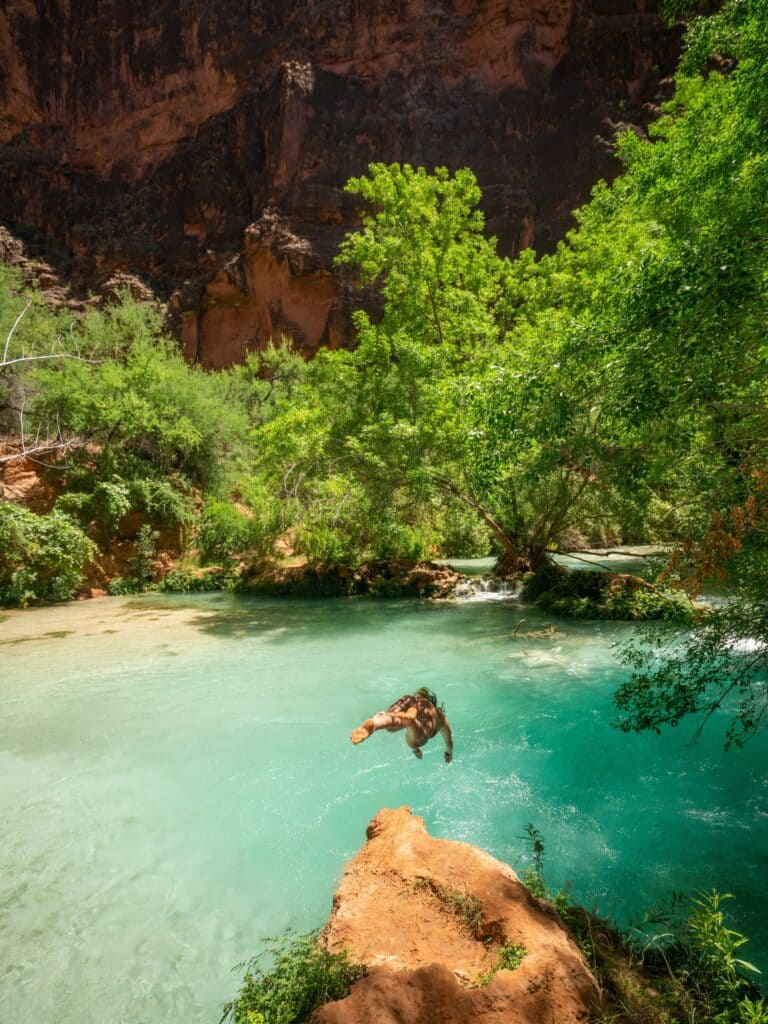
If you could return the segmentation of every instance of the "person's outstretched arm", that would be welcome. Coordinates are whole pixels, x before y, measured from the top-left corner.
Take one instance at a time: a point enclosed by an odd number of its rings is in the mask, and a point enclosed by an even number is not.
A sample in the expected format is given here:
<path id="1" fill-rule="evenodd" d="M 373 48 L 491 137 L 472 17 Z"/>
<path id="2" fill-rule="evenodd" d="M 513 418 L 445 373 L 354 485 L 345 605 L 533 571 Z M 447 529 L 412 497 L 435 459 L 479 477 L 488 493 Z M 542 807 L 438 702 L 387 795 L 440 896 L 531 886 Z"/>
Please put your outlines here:
<path id="1" fill-rule="evenodd" d="M 443 715 L 440 731 L 443 737 L 445 745 L 444 759 L 446 763 L 452 762 L 453 750 L 452 732 L 446 718 Z"/>
<path id="2" fill-rule="evenodd" d="M 352 744 L 358 744 L 369 738 L 376 730 L 385 729 L 395 731 L 405 728 L 412 723 L 418 711 L 413 707 L 404 712 L 397 712 L 385 711 L 379 712 L 364 722 L 351 733 L 350 737 Z"/>

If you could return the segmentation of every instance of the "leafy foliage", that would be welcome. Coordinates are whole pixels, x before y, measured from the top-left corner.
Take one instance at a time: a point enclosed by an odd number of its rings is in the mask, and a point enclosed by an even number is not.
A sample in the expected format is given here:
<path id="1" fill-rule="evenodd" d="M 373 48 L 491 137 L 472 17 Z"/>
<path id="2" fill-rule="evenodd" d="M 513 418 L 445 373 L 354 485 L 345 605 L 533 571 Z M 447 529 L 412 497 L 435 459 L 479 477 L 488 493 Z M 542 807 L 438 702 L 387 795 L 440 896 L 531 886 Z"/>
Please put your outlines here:
<path id="1" fill-rule="evenodd" d="M 282 937 L 267 939 L 264 952 L 248 962 L 244 982 L 236 999 L 225 1007 L 222 1021 L 230 1020 L 235 1024 L 303 1024 L 309 1020 L 313 1011 L 328 1001 L 344 998 L 349 992 L 351 985 L 365 973 L 365 968 L 351 962 L 346 952 L 330 953 L 318 940 L 318 931 L 297 935 L 288 931 Z M 266 970 L 261 963 L 268 957 L 272 965 Z"/>
<path id="2" fill-rule="evenodd" d="M 237 507 L 233 503 L 212 497 L 206 503 L 203 509 L 200 522 L 200 543 L 203 559 L 209 562 L 227 563 L 243 553 L 260 556 L 268 552 L 281 527 L 281 521 L 277 504 L 266 499 L 262 503 L 255 499 L 256 511 L 243 505 Z"/>
<path id="3" fill-rule="evenodd" d="M 0 605 L 21 606 L 66 600 L 72 597 L 77 586 L 83 581 L 85 568 L 94 553 L 94 545 L 70 517 L 56 510 L 47 516 L 39 516 L 22 507 L 6 501 L 0 501 Z"/>
<path id="4" fill-rule="evenodd" d="M 262 555 L 284 527 L 284 512 L 262 482 L 253 477 L 252 466 L 258 447 L 257 434 L 303 376 L 304 362 L 286 346 L 271 346 L 248 357 L 243 365 L 215 373 L 188 364 L 164 330 L 161 312 L 150 304 L 137 303 L 127 294 L 103 310 L 92 309 L 77 320 L 51 312 L 36 292 L 24 288 L 17 275 L 3 267 L 0 273 L 0 332 L 5 331 L 7 357 L 0 369 L 0 423 L 21 451 L 53 453 L 56 475 L 66 488 L 55 509 L 73 518 L 105 550 L 109 549 L 127 516 L 136 513 L 153 526 L 182 524 L 189 539 L 194 537 L 199 491 L 207 493 L 202 537 L 206 555 L 228 558 L 237 550 Z M 125 579 L 113 581 L 112 592 L 137 592 L 152 580 L 143 567 Z"/>
<path id="5" fill-rule="evenodd" d="M 517 944 L 508 944 L 501 945 L 496 962 L 492 968 L 478 977 L 478 985 L 487 985 L 496 973 L 500 970 L 508 970 L 513 971 L 517 969 L 528 952 L 525 946 Z"/>
<path id="6" fill-rule="evenodd" d="M 687 595 L 679 591 L 664 591 L 635 576 L 587 570 L 566 570 L 559 566 L 552 564 L 527 578 L 522 595 L 550 612 L 576 618 L 616 620 L 661 620 L 674 623 L 692 625 L 694 620 L 694 609 Z"/>
<path id="7" fill-rule="evenodd" d="M 711 611 L 693 633 L 683 636 L 668 630 L 645 630 L 623 648 L 623 661 L 634 670 L 632 677 L 617 690 L 614 701 L 623 715 L 616 724 L 625 732 L 649 729 L 659 732 L 662 725 L 676 726 L 688 715 L 700 716 L 696 735 L 713 715 L 727 721 L 725 747 L 742 746 L 762 723 L 768 710 L 768 609 L 762 595 L 751 594 L 743 586 L 737 598 Z"/>
<path id="8" fill-rule="evenodd" d="M 765 1024 L 768 1020 L 768 1005 L 750 978 L 760 973 L 756 967 L 736 954 L 748 942 L 747 938 L 727 925 L 723 905 L 734 897 L 714 891 L 687 896 L 678 894 L 648 913 L 627 938 L 629 946 L 650 967 L 663 968 L 675 986 L 677 996 L 692 1017 L 695 1012 L 696 1019 L 715 1024 Z"/>
<path id="9" fill-rule="evenodd" d="M 748 976 L 761 973 L 752 964 L 735 955 L 748 939 L 726 925 L 722 905 L 733 896 L 716 892 L 687 896 L 678 892 L 644 915 L 643 920 L 625 932 L 574 902 L 567 893 L 550 891 L 543 874 L 545 847 L 542 835 L 531 823 L 524 828 L 534 862 L 523 872 L 523 880 L 534 896 L 548 900 L 556 907 L 595 974 L 602 991 L 601 1020 L 627 1019 L 640 1024 L 669 1024 L 677 1020 L 699 1021 L 703 1024 L 768 1024 L 768 1004 Z"/>

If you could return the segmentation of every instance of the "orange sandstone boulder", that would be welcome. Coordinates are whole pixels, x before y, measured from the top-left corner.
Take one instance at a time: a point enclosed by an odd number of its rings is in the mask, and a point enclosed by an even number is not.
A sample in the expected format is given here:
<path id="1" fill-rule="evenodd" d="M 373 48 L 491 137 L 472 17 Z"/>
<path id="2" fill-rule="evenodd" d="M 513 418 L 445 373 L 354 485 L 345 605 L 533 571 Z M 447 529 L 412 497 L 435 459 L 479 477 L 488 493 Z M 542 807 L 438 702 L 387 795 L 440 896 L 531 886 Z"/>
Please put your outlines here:
<path id="1" fill-rule="evenodd" d="M 327 1004 L 313 1018 L 319 1024 L 548 1024 L 572 1024 L 588 1020 L 597 1001 L 598 986 L 584 958 L 551 905 L 532 897 L 511 868 L 472 845 L 430 837 L 421 819 L 405 808 L 380 811 L 368 827 L 368 842 L 346 867 L 323 938 L 330 950 L 348 949 L 352 959 L 365 964 L 369 971 L 346 999 Z M 526 952 L 516 970 L 498 970 L 485 985 L 504 945 L 522 946 Z"/>

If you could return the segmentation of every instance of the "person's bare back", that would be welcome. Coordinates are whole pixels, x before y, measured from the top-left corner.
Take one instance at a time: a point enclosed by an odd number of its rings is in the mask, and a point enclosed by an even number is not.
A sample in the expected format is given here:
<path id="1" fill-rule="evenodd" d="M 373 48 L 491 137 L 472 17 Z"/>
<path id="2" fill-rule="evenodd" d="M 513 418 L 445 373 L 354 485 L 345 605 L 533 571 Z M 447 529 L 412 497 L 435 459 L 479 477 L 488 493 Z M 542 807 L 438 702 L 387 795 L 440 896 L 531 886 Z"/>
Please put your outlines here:
<path id="1" fill-rule="evenodd" d="M 353 744 L 358 744 L 369 738 L 375 731 L 384 730 L 391 732 L 406 730 L 406 742 L 418 759 L 423 756 L 421 748 L 439 732 L 443 735 L 445 746 L 444 760 L 449 764 L 452 759 L 453 747 L 451 730 L 442 707 L 438 706 L 436 696 L 426 688 L 421 688 L 413 695 L 408 694 L 401 697 L 385 711 L 377 712 L 373 717 L 368 719 L 352 732 L 350 738 Z"/>

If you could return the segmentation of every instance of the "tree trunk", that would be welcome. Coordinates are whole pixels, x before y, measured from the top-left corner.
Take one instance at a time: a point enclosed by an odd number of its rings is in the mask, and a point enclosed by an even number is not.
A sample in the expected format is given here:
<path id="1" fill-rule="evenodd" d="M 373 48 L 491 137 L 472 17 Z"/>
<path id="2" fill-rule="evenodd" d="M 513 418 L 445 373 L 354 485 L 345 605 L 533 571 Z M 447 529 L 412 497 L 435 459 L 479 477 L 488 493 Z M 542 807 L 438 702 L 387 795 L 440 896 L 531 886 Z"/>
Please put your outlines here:
<path id="1" fill-rule="evenodd" d="M 535 572 L 542 568 L 548 563 L 549 559 L 545 550 L 537 548 L 514 553 L 506 550 L 497 558 L 493 571 L 494 575 L 503 578 L 515 577 L 530 572 Z"/>

